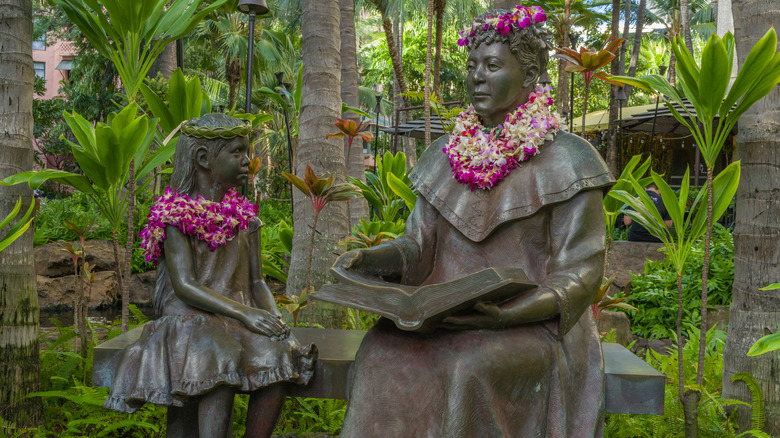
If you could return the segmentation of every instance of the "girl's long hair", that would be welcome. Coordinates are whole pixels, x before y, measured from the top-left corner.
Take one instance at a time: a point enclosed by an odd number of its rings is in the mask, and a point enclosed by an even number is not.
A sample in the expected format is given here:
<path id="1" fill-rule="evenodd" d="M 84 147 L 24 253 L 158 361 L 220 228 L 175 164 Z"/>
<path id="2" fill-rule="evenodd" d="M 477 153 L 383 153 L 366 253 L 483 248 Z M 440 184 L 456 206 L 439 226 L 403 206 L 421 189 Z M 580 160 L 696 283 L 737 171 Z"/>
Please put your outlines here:
<path id="1" fill-rule="evenodd" d="M 174 164 L 170 182 L 170 187 L 174 189 L 180 194 L 186 194 L 192 197 L 197 194 L 193 192 L 197 186 L 197 149 L 203 146 L 207 147 L 208 158 L 210 162 L 215 158 L 229 141 L 221 138 L 211 139 L 190 137 L 182 134 L 178 140 L 174 157 Z M 164 249 L 158 262 L 157 277 L 153 299 L 154 313 L 160 317 L 163 305 L 172 289 L 165 261 L 165 254 Z M 190 126 L 215 128 L 222 127 L 234 127 L 247 123 L 242 120 L 218 113 L 210 113 L 186 123 Z"/>

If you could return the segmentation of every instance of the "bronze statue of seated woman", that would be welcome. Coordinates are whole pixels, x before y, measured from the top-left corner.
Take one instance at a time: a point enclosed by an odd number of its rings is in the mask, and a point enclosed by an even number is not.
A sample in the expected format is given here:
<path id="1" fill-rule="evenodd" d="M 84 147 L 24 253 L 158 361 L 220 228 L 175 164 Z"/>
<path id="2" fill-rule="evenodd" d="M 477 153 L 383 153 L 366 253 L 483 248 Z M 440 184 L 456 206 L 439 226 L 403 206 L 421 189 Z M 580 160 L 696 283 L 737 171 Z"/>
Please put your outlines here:
<path id="1" fill-rule="evenodd" d="M 472 106 L 457 118 L 452 136 L 441 138 L 425 151 L 410 176 L 420 194 L 402 237 L 376 247 L 346 252 L 333 266 L 347 276 L 395 278 L 406 286 L 436 285 L 478 274 L 489 268 L 509 268 L 521 272 L 534 287 L 522 283 L 500 301 L 481 300 L 467 309 L 440 319 L 432 331 L 404 331 L 385 318 L 369 331 L 358 353 L 342 437 L 590 437 L 602 434 L 604 407 L 604 379 L 602 354 L 593 316 L 587 309 L 603 278 L 605 240 L 602 199 L 613 180 L 601 157 L 587 141 L 561 130 L 548 88 L 536 84 L 548 61 L 548 34 L 543 27 L 546 17 L 540 7 L 518 7 L 510 11 L 496 9 L 476 19 L 459 41 L 469 49 L 467 84 Z"/>

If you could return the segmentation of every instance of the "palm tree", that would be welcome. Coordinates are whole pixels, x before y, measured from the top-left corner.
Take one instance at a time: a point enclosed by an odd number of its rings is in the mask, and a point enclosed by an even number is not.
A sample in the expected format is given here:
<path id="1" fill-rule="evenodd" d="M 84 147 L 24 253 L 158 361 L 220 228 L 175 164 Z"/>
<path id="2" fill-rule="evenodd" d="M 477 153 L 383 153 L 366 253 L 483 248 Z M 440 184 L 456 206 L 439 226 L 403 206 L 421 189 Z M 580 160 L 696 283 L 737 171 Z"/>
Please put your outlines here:
<path id="1" fill-rule="evenodd" d="M 670 41 L 675 40 L 678 35 L 685 35 L 681 7 L 682 9 L 682 1 L 686 2 L 686 14 L 698 20 L 694 24 L 700 23 L 701 19 L 705 18 L 705 15 L 697 13 L 709 5 L 709 0 L 652 0 L 653 10 L 665 13 L 667 17 L 660 20 L 666 27 L 665 37 Z M 675 84 L 675 58 L 673 53 L 670 58 L 668 73 L 669 82 L 673 85 Z M 686 38 L 686 46 L 692 54 L 693 52 Z M 690 39 L 690 29 L 688 33 Z"/>
<path id="2" fill-rule="evenodd" d="M 342 75 L 341 92 L 342 101 L 353 107 L 357 107 L 359 103 L 357 57 L 357 52 L 355 32 L 355 9 L 354 0 L 340 0 L 341 16 L 340 23 Z M 347 175 L 365 181 L 363 153 L 362 145 L 358 148 L 351 148 L 344 139 Z M 351 199 L 347 201 L 348 224 L 358 223 L 361 218 L 367 217 L 368 211 L 368 203 L 363 199 Z M 359 121 L 359 116 L 351 111 L 341 115 L 346 119 Z"/>
<path id="3" fill-rule="evenodd" d="M 246 14 L 220 9 L 209 18 L 201 21 L 190 36 L 192 41 L 203 45 L 214 52 L 223 54 L 223 73 L 219 76 L 227 82 L 229 88 L 228 99 L 228 108 L 232 108 L 236 102 L 236 94 L 244 78 L 244 72 L 247 61 L 248 43 L 248 23 Z M 287 36 L 282 33 L 272 31 L 266 28 L 263 20 L 256 21 L 253 72 L 275 71 L 285 59 L 279 47 L 285 44 Z"/>
<path id="4" fill-rule="evenodd" d="M 333 124 L 340 115 L 342 102 L 340 93 L 341 67 L 339 24 L 339 0 L 303 0 L 301 17 L 303 70 L 301 114 L 299 120 L 299 142 L 296 160 L 296 175 L 303 175 L 306 165 L 310 164 L 317 173 L 334 175 L 342 179 L 345 172 L 343 139 L 325 139 L 333 129 Z M 327 272 L 335 260 L 337 243 L 348 235 L 345 207 L 337 204 L 318 216 L 318 233 L 314 240 L 311 284 L 317 289 L 325 280 Z M 313 224 L 314 210 L 304 195 L 294 192 L 294 241 L 287 287 L 287 295 L 298 295 L 306 284 L 306 267 L 310 245 L 308 228 Z M 332 328 L 340 327 L 345 311 L 317 302 L 315 321 Z"/>
<path id="5" fill-rule="evenodd" d="M 780 280 L 780 266 L 777 262 L 777 247 L 776 236 L 780 235 L 780 153 L 780 139 L 768 127 L 780 121 L 780 89 L 775 88 L 769 95 L 757 103 L 740 118 L 737 151 L 743 164 L 742 178 L 737 191 L 736 225 L 734 229 L 734 287 L 724 357 L 723 380 L 723 397 L 751 402 L 750 391 L 742 384 L 730 380 L 737 372 L 748 372 L 755 377 L 763 391 L 766 414 L 766 432 L 773 436 L 780 436 L 780 394 L 777 390 L 777 377 L 780 372 L 780 362 L 770 354 L 753 357 L 746 356 L 749 347 L 759 338 L 769 333 L 776 332 L 780 323 L 780 301 L 778 291 L 762 291 L 758 289 Z M 755 0 L 734 0 L 732 5 L 736 40 L 736 51 L 741 69 L 749 50 L 771 25 L 780 30 L 780 3 Z M 744 430 L 749 429 L 749 413 L 746 409 L 739 417 Z"/>
<path id="6" fill-rule="evenodd" d="M 39 321 L 32 232 L 28 231 L 0 253 L 0 343 L 0 375 L 3 383 L 0 387 L 0 414 L 4 420 L 21 427 L 39 425 L 42 421 L 42 406 L 39 398 L 27 398 L 27 394 L 40 390 L 40 369 L 38 335 Z M 0 135 L 0 179 L 22 171 L 31 170 L 33 163 L 32 132 L 33 65 L 32 56 L 32 0 L 13 0 L 5 2 L 0 7 L 0 15 L 4 24 L 0 30 L 0 66 L 0 80 L 4 85 L 4 99 L 9 104 L 0 106 L 0 118 L 4 135 Z M 13 209 L 18 198 L 29 200 L 33 198 L 26 185 L 0 186 L 0 217 L 5 218 Z"/>

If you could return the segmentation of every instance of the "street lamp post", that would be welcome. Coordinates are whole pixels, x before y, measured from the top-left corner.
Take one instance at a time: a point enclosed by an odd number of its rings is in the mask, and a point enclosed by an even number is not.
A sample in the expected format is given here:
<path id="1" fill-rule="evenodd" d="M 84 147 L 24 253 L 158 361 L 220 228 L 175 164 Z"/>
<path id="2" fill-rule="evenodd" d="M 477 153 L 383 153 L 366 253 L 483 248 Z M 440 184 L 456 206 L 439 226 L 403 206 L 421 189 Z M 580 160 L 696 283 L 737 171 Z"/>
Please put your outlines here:
<path id="1" fill-rule="evenodd" d="M 251 99 L 253 68 L 254 40 L 254 32 L 256 15 L 261 15 L 266 14 L 269 10 L 266 4 L 265 0 L 240 0 L 238 4 L 237 9 L 241 12 L 249 15 L 249 29 L 248 52 L 247 61 L 246 92 L 245 113 L 251 113 Z"/>

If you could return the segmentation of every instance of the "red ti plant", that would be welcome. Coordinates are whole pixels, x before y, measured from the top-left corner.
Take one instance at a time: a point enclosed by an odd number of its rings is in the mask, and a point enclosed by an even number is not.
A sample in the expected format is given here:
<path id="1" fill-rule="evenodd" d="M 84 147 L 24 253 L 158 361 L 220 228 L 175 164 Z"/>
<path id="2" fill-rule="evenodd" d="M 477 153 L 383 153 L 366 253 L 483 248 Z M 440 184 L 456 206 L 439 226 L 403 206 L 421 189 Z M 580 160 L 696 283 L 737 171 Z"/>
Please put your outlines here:
<path id="1" fill-rule="evenodd" d="M 605 72 L 595 72 L 610 63 L 616 56 L 616 51 L 625 40 L 622 38 L 615 38 L 611 36 L 607 39 L 602 48 L 598 50 L 582 47 L 577 51 L 570 48 L 555 48 L 556 52 L 552 57 L 566 61 L 569 63 L 565 68 L 566 72 L 570 73 L 581 72 L 585 81 L 585 88 L 584 103 L 582 119 L 582 133 L 581 135 L 584 139 L 585 131 L 585 117 L 587 110 L 590 83 L 594 76 L 615 85 L 623 86 L 622 83 L 611 80 Z"/>
<path id="2" fill-rule="evenodd" d="M 337 118 L 337 122 L 334 124 L 339 130 L 339 132 L 327 134 L 326 139 L 333 137 L 336 138 L 347 138 L 348 149 L 345 161 L 346 165 L 345 170 L 345 179 L 348 180 L 349 174 L 349 169 L 352 143 L 356 137 L 361 137 L 365 142 L 370 142 L 375 136 L 367 130 L 371 127 L 371 122 L 363 121 L 357 122 L 354 120 Z M 351 201 L 347 203 L 348 211 L 348 226 L 351 231 L 351 218 Z"/>
<path id="3" fill-rule="evenodd" d="M 310 242 L 307 272 L 307 284 L 304 292 L 310 292 L 311 286 L 311 269 L 313 256 L 314 242 L 318 218 L 320 213 L 329 202 L 338 201 L 343 201 L 362 196 L 362 192 L 355 186 L 349 183 L 334 184 L 334 179 L 332 176 L 324 178 L 319 178 L 309 164 L 307 164 L 304 179 L 301 179 L 295 175 L 288 173 L 281 174 L 305 195 L 310 199 L 314 210 L 314 216 Z"/>

